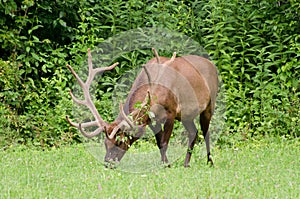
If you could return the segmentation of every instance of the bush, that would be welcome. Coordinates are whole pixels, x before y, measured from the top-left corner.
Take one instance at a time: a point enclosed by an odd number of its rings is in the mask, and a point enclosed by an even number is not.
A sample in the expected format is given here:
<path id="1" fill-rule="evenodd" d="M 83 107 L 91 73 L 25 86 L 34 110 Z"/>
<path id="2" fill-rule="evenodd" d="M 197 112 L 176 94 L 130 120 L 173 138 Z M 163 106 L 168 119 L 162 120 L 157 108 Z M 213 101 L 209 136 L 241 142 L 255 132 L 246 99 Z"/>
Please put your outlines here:
<path id="1" fill-rule="evenodd" d="M 202 33 L 204 40 L 207 40 L 205 49 L 209 51 L 219 69 L 225 85 L 227 93 L 227 103 L 228 109 L 227 114 L 228 132 L 247 134 L 248 135 L 271 133 L 269 134 L 290 135 L 300 136 L 300 129 L 293 121 L 299 122 L 299 66 L 299 11 L 299 3 L 293 2 L 286 3 L 278 2 L 257 1 L 244 2 L 238 1 L 234 2 L 230 1 L 212 1 L 203 7 L 198 9 L 207 13 Z"/>
<path id="2" fill-rule="evenodd" d="M 205 48 L 218 68 L 226 91 L 227 117 L 225 134 L 238 134 L 245 138 L 251 136 L 268 134 L 290 136 L 300 136 L 300 103 L 299 99 L 300 87 L 299 79 L 300 75 L 300 43 L 299 38 L 300 22 L 300 3 L 296 1 L 258 1 L 254 0 L 244 1 L 215 0 L 205 1 L 179 1 L 175 0 L 148 2 L 138 0 L 122 1 L 88 1 L 68 0 L 67 2 L 25 1 L 8 0 L 0 3 L 0 12 L 3 17 L 0 20 L 0 85 L 1 137 L 1 145 L 5 146 L 14 143 L 29 143 L 44 147 L 61 145 L 80 141 L 77 131 L 65 122 L 65 116 L 72 111 L 72 103 L 68 94 L 69 88 L 73 85 L 74 79 L 65 66 L 68 62 L 77 70 L 85 60 L 87 47 L 93 48 L 106 39 L 121 32 L 141 27 L 162 27 L 183 33 L 197 41 Z M 110 110 L 113 84 L 125 71 L 136 67 L 136 63 L 145 63 L 147 58 L 142 51 L 134 51 L 120 58 L 121 66 L 114 72 L 105 74 L 102 79 L 106 84 L 100 85 L 98 95 L 101 99 L 101 105 L 98 100 L 96 103 L 105 118 L 112 120 Z"/>

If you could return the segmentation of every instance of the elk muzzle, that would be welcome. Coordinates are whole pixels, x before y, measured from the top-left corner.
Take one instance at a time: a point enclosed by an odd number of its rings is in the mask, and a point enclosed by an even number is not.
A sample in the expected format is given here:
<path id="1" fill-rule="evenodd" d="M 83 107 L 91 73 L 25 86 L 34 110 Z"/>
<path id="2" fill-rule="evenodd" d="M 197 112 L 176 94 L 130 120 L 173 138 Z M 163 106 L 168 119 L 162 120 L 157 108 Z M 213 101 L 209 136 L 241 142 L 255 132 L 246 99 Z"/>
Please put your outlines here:
<path id="1" fill-rule="evenodd" d="M 106 138 L 105 141 L 106 153 L 105 158 L 105 162 L 112 163 L 118 163 L 123 157 L 126 151 L 126 149 L 122 149 L 122 148 L 116 145 L 110 140 Z"/>

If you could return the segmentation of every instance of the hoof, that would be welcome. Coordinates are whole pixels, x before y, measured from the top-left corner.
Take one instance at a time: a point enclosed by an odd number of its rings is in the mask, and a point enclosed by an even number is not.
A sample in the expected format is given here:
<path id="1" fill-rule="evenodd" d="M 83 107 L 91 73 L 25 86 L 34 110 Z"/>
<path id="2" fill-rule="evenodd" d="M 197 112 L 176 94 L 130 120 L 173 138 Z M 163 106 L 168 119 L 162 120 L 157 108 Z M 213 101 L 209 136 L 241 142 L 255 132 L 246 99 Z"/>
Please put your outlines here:
<path id="1" fill-rule="evenodd" d="M 188 164 L 184 164 L 185 169 L 186 168 L 190 168 L 190 165 Z"/>
<path id="2" fill-rule="evenodd" d="M 169 163 L 163 163 L 163 167 L 166 168 L 170 168 L 171 166 L 171 164 Z"/>
<path id="3" fill-rule="evenodd" d="M 211 158 L 209 158 L 207 162 L 207 164 L 211 167 L 215 166 L 214 165 L 214 164 Z"/>

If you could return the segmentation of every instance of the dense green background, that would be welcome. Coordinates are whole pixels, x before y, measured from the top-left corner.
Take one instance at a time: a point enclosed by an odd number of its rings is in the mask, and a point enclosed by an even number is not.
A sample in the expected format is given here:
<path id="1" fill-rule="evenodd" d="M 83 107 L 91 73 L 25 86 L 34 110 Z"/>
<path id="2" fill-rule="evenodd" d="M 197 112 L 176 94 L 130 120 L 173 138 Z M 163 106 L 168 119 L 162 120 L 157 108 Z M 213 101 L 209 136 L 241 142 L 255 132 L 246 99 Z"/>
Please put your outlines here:
<path id="1" fill-rule="evenodd" d="M 152 27 L 162 27 L 183 33 L 197 41 L 205 48 L 218 68 L 226 90 L 226 125 L 219 142 L 227 142 L 227 135 L 233 135 L 239 139 L 246 139 L 252 136 L 276 135 L 290 137 L 300 137 L 300 59 L 300 4 L 298 0 L 281 1 L 241 0 L 181 1 L 177 0 L 159 1 L 134 0 L 94 1 L 64 0 L 66 1 L 0 0 L 0 7 L 0 128 L 0 144 L 1 148 L 17 143 L 47 147 L 79 142 L 81 138 L 75 129 L 69 126 L 64 117 L 72 111 L 72 101 L 67 93 L 75 81 L 65 66 L 67 62 L 76 67 L 85 57 L 87 48 L 92 48 L 104 40 L 118 33 L 135 28 Z M 135 67 L 135 63 L 144 63 L 143 57 L 137 52 L 133 52 L 123 58 L 120 70 L 106 76 L 103 81 L 107 82 L 107 86 L 102 86 L 100 113 L 110 121 L 111 91 L 112 85 L 106 81 L 116 82 L 125 70 L 125 67 Z"/>

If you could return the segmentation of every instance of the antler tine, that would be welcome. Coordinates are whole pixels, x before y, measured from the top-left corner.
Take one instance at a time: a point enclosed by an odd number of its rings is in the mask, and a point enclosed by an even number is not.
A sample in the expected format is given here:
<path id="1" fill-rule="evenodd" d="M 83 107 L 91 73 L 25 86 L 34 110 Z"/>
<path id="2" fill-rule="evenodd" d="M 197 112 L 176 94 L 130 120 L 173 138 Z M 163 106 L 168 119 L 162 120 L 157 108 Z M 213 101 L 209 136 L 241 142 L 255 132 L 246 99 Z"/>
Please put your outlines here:
<path id="1" fill-rule="evenodd" d="M 92 58 L 91 52 L 89 47 L 88 49 L 88 61 L 89 73 L 88 78 L 86 82 L 86 83 L 89 87 L 90 85 L 93 80 L 95 75 L 102 72 L 106 71 L 111 70 L 116 67 L 119 63 L 117 62 L 111 65 L 111 66 L 99 68 L 93 69 Z"/>
<path id="2" fill-rule="evenodd" d="M 134 128 L 135 125 L 134 124 L 130 119 L 131 118 L 127 118 L 129 117 L 125 114 L 122 103 L 120 102 L 119 106 L 120 112 L 122 115 L 122 116 L 131 128 Z"/>
<path id="3" fill-rule="evenodd" d="M 79 129 L 80 126 L 83 128 L 94 126 L 97 126 L 98 124 L 98 122 L 97 121 L 93 121 L 82 123 L 78 123 L 72 122 L 69 117 L 70 116 L 66 116 L 67 121 L 73 126 Z"/>
<path id="4" fill-rule="evenodd" d="M 120 128 L 122 128 L 124 126 L 128 126 L 128 123 L 127 122 L 123 120 L 123 121 L 116 126 L 108 137 L 109 139 L 113 139 L 116 134 Z"/>
<path id="5" fill-rule="evenodd" d="M 81 105 L 85 105 L 85 101 L 84 100 L 80 100 L 75 97 L 72 92 L 71 90 L 69 93 L 74 102 Z"/>
<path id="6" fill-rule="evenodd" d="M 85 86 L 84 85 L 84 83 L 74 70 L 69 64 L 66 65 L 67 67 L 71 72 L 78 82 L 81 87 Z"/>
<path id="7" fill-rule="evenodd" d="M 114 67 L 118 65 L 118 62 L 108 67 L 99 68 L 93 69 L 92 61 L 92 57 L 90 49 L 88 49 L 88 70 L 89 68 L 88 77 L 85 83 L 81 79 L 70 65 L 68 63 L 67 66 L 68 68 L 77 80 L 83 91 L 84 96 L 84 100 L 80 100 L 75 97 L 71 91 L 70 90 L 70 94 L 74 102 L 78 104 L 87 106 L 92 113 L 95 118 L 95 121 L 87 122 L 82 124 L 73 122 L 67 117 L 68 122 L 72 125 L 80 130 L 83 135 L 90 138 L 95 136 L 102 132 L 107 124 L 101 117 L 92 101 L 89 91 L 90 86 L 94 77 L 97 73 L 103 72 L 108 70 L 112 70 Z M 91 126 L 100 126 L 93 133 L 89 134 L 85 133 L 83 129 L 81 128 L 89 127 Z"/>
<path id="8" fill-rule="evenodd" d="M 66 116 L 67 121 L 73 126 L 79 129 L 80 131 L 85 137 L 90 138 L 91 138 L 98 135 L 99 134 L 103 131 L 103 128 L 102 127 L 98 127 L 93 133 L 86 133 L 83 129 L 83 128 L 88 127 L 94 126 L 98 126 L 98 122 L 97 121 L 93 121 L 84 123 L 78 123 L 72 122 L 68 116 Z"/>
<path id="9" fill-rule="evenodd" d="M 152 50 L 157 60 L 157 63 L 160 64 L 160 59 L 158 53 L 155 48 L 152 48 Z"/>
<path id="10" fill-rule="evenodd" d="M 104 129 L 101 127 L 97 128 L 96 130 L 91 133 L 86 133 L 82 128 L 83 125 L 79 124 L 79 129 L 80 131 L 85 137 L 90 138 L 91 138 L 100 134 Z"/>
<path id="11" fill-rule="evenodd" d="M 163 63 L 163 64 L 167 65 L 171 63 L 175 60 L 176 56 L 176 52 L 173 52 L 173 54 L 170 60 L 167 61 Z M 155 48 L 152 48 L 152 50 L 156 58 L 158 64 L 161 64 L 159 55 L 158 54 L 158 53 Z"/>
<path id="12" fill-rule="evenodd" d="M 173 54 L 170 60 L 172 62 L 175 60 L 176 56 L 177 53 L 175 52 L 173 52 Z"/>
<path id="13" fill-rule="evenodd" d="M 163 63 L 165 65 L 169 65 L 170 64 L 175 60 L 176 56 L 176 52 L 173 52 L 173 54 L 171 58 L 169 58 L 171 59 Z"/>

